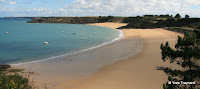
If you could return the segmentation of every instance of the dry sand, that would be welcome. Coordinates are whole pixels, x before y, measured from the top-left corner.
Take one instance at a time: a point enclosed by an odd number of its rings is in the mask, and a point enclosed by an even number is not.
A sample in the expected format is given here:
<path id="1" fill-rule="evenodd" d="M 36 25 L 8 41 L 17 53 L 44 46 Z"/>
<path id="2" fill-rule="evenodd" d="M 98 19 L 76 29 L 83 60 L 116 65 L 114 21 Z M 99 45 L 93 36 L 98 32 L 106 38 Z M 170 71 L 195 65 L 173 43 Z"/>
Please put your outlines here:
<path id="1" fill-rule="evenodd" d="M 162 89 L 162 85 L 167 81 L 167 75 L 163 71 L 157 70 L 157 67 L 162 66 L 169 66 L 175 68 L 179 68 L 175 65 L 172 65 L 168 63 L 164 63 L 161 58 L 160 44 L 169 41 L 174 46 L 177 36 L 182 34 L 180 34 L 162 29 L 121 29 L 125 34 L 125 38 L 117 42 L 95 49 L 84 52 L 78 54 L 65 57 L 59 58 L 53 60 L 49 60 L 41 62 L 24 64 L 18 65 L 17 67 L 28 69 L 32 66 L 32 71 L 37 73 L 40 75 L 36 77 L 37 82 L 40 86 L 45 83 L 46 83 L 49 89 Z M 121 23 L 98 23 L 89 25 L 93 25 L 102 26 L 108 27 L 115 28 L 126 25 Z M 126 59 L 124 60 L 118 60 L 120 59 Z"/>
<path id="2" fill-rule="evenodd" d="M 126 59 L 127 60 L 121 60 L 114 63 L 110 65 L 104 67 L 99 70 L 94 74 L 84 79 L 77 80 L 71 81 L 67 81 L 57 86 L 57 89 L 162 89 L 162 85 L 167 82 L 167 76 L 163 71 L 159 70 L 157 70 L 157 67 L 161 66 L 175 68 L 180 68 L 179 66 L 172 64 L 170 64 L 167 62 L 164 63 L 161 58 L 161 55 L 160 44 L 169 41 L 170 45 L 174 45 L 176 41 L 178 35 L 183 35 L 178 33 L 177 33 L 170 31 L 169 31 L 162 29 L 123 29 L 122 31 L 125 33 L 126 37 L 125 39 L 132 39 L 136 36 L 138 36 L 143 39 L 144 47 L 142 51 L 137 55 Z M 92 25 L 94 25 L 110 27 L 114 27 L 114 28 L 118 27 L 119 23 L 99 23 L 95 24 Z"/>

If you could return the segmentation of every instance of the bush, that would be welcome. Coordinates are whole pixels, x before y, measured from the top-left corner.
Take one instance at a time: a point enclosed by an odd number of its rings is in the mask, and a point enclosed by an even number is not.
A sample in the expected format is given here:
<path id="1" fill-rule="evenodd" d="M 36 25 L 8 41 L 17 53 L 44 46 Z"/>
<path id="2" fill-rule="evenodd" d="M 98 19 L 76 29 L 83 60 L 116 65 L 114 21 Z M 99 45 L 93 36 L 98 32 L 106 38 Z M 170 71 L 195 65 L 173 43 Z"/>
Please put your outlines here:
<path id="1" fill-rule="evenodd" d="M 144 21 L 138 20 L 139 21 L 134 21 L 130 23 L 127 25 L 128 27 L 137 28 L 147 29 L 148 28 L 154 28 L 155 27 L 153 22 L 148 21 Z"/>
<path id="2" fill-rule="evenodd" d="M 0 76 L 0 89 L 31 89 L 31 86 L 28 85 L 29 80 L 28 79 L 21 76 L 17 73 L 11 74 L 13 75 L 8 75 L 4 73 L 1 73 Z"/>
<path id="3" fill-rule="evenodd" d="M 21 69 L 13 69 L 9 66 L 11 65 L 0 65 L 0 89 L 34 89 L 34 85 L 33 85 L 29 82 L 29 78 L 27 78 L 21 75 L 20 74 L 19 72 L 23 70 Z M 30 71 L 29 74 L 30 76 Z"/>
<path id="4" fill-rule="evenodd" d="M 186 14 L 186 18 L 181 18 L 179 14 L 178 14 L 174 17 L 176 18 L 172 18 L 172 16 L 166 15 L 160 15 L 160 17 L 167 17 L 164 19 L 158 19 L 159 16 L 153 15 L 145 15 L 142 17 L 139 16 L 135 17 L 130 17 L 124 18 L 123 22 L 126 23 L 130 23 L 125 27 L 128 28 L 155 28 L 170 27 L 191 27 L 196 29 L 200 29 L 200 18 L 189 18 L 188 14 L 187 16 Z"/>

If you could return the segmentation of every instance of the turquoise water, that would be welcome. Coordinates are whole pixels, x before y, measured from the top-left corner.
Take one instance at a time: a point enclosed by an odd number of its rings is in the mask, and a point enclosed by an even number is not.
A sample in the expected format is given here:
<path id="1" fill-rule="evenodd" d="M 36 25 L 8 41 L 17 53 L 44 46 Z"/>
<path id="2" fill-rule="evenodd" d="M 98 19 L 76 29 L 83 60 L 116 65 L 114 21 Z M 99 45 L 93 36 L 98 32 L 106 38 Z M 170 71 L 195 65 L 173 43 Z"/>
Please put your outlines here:
<path id="1" fill-rule="evenodd" d="M 96 26 L 72 24 L 57 24 L 31 23 L 27 23 L 25 22 L 29 20 L 27 19 L 4 19 L 0 18 L 0 64 L 8 64 L 19 63 L 35 61 L 44 59 L 69 53 L 86 49 L 88 49 L 95 46 L 105 44 L 106 42 L 110 42 L 119 37 L 120 32 L 119 31 L 108 28 Z M 47 42 L 50 44 L 43 44 L 43 42 Z"/>

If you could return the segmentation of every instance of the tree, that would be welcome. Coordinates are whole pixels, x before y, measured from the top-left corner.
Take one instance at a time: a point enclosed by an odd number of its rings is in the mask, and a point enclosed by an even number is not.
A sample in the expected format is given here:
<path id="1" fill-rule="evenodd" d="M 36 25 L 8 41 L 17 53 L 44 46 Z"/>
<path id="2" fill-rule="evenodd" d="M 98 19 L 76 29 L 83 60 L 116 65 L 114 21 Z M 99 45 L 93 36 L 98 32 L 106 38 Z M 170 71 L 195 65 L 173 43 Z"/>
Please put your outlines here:
<path id="1" fill-rule="evenodd" d="M 200 29 L 200 25 L 199 26 L 198 24 L 197 29 Z"/>
<path id="2" fill-rule="evenodd" d="M 168 19 L 165 21 L 165 25 L 168 27 L 174 27 L 176 22 L 176 20 L 174 19 Z"/>
<path id="3" fill-rule="evenodd" d="M 169 60 L 171 64 L 172 63 L 176 62 L 176 63 L 184 68 L 183 70 L 173 70 L 169 68 L 160 68 L 165 71 L 169 76 L 168 80 L 171 81 L 181 81 L 190 82 L 199 81 L 200 79 L 200 67 L 197 62 L 200 58 L 200 31 L 195 30 L 195 35 L 191 35 L 185 34 L 184 37 L 181 37 L 179 36 L 176 44 L 174 49 L 170 47 L 169 43 L 167 41 L 165 44 L 161 44 L 162 56 L 163 61 Z M 186 89 L 190 87 L 190 89 L 196 88 L 194 87 L 196 86 L 191 84 L 190 86 L 185 85 L 174 85 L 166 83 L 163 86 L 164 89 L 171 89 L 182 88 Z"/>
<path id="4" fill-rule="evenodd" d="M 127 26 L 127 27 L 136 28 L 148 29 L 149 28 L 155 28 L 155 24 L 151 21 L 145 20 L 141 17 L 134 17 L 136 18 L 132 18 L 132 20 Z"/>
<path id="5" fill-rule="evenodd" d="M 109 15 L 108 18 L 113 19 L 111 18 L 115 18 L 113 16 Z"/>
<path id="6" fill-rule="evenodd" d="M 185 18 L 189 18 L 189 14 L 188 16 L 186 13 Z"/>
<path id="7" fill-rule="evenodd" d="M 98 22 L 107 22 L 115 17 L 112 16 L 104 17 L 100 16 L 99 15 Z"/>
<path id="8" fill-rule="evenodd" d="M 181 18 L 180 14 L 176 14 L 175 17 L 176 18 Z"/>

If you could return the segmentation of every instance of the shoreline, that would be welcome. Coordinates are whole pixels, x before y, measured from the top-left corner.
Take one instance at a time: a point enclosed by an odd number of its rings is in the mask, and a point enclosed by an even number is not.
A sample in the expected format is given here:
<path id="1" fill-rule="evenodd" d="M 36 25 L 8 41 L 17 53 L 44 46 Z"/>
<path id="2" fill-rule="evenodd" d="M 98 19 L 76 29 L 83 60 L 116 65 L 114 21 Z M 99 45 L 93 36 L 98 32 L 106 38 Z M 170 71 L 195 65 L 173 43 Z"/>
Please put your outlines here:
<path id="1" fill-rule="evenodd" d="M 127 39 L 127 37 L 126 37 L 122 39 L 103 46 L 98 47 L 93 49 L 78 53 L 74 55 L 69 55 L 68 57 L 64 58 L 60 58 L 53 60 L 49 60 L 32 63 L 29 63 L 17 65 L 12 65 L 15 67 L 24 68 L 27 72 L 30 68 L 32 69 L 30 70 L 40 75 L 35 77 L 36 81 L 36 85 L 41 86 L 45 83 L 45 84 L 49 85 L 50 89 L 53 89 L 59 85 L 66 81 L 82 78 L 92 75 L 101 68 L 103 67 L 111 64 L 122 59 L 125 59 L 131 56 L 133 56 L 137 54 L 141 51 L 143 46 L 142 45 L 141 41 L 136 35 L 134 39 Z M 129 54 L 131 53 L 135 52 L 134 53 L 136 54 Z M 125 49 L 125 50 L 122 49 L 126 48 Z"/>
<path id="2" fill-rule="evenodd" d="M 39 60 L 38 60 L 27 62 L 18 63 L 10 64 L 8 65 L 15 66 L 24 64 L 35 63 L 45 61 L 58 59 L 59 58 L 64 58 L 71 55 L 75 55 L 79 53 L 91 50 L 104 46 L 111 44 L 120 40 L 124 38 L 125 36 L 123 32 L 124 31 L 122 31 L 118 29 L 112 28 L 109 29 L 118 30 L 119 32 L 119 33 L 118 37 L 113 39 L 113 40 L 106 42 L 103 43 L 89 48 L 75 51 L 73 51 L 69 53 L 63 54 L 56 56 L 51 57 Z M 101 27 L 105 27 L 103 26 L 98 26 Z M 88 25 L 90 24 L 86 24 L 84 25 Z M 108 28 L 110 27 L 106 27 L 104 28 Z"/>
<path id="3" fill-rule="evenodd" d="M 184 35 L 178 33 L 158 28 L 156 29 L 120 29 L 125 33 L 125 38 L 117 42 L 107 45 L 91 50 L 86 51 L 70 57 L 66 60 L 60 59 L 49 61 L 37 63 L 33 63 L 29 65 L 24 65 L 20 67 L 23 68 L 29 69 L 29 67 L 32 67 L 32 71 L 41 74 L 35 79 L 39 79 L 36 85 L 40 84 L 40 86 L 45 83 L 48 87 L 48 89 L 161 89 L 163 84 L 167 82 L 168 76 L 162 71 L 157 69 L 157 67 L 164 66 L 162 67 L 181 68 L 181 67 L 175 64 L 171 64 L 167 62 L 163 62 L 160 48 L 160 44 L 168 41 L 170 45 L 174 45 L 177 39 L 177 35 Z M 95 25 L 108 27 L 112 28 L 116 28 L 125 24 L 119 23 L 97 23 L 88 25 Z M 75 66 L 69 66 L 71 65 L 77 65 Z M 71 61 L 69 60 L 74 59 Z M 125 60 L 118 60 L 123 59 Z"/>
<path id="4" fill-rule="evenodd" d="M 181 67 L 175 64 L 171 64 L 168 62 L 163 62 L 161 54 L 160 45 L 165 42 L 168 41 L 170 45 L 174 45 L 177 39 L 178 35 L 183 36 L 183 34 L 181 34 L 163 29 L 158 28 L 156 29 L 120 29 L 125 32 L 126 38 L 134 39 L 132 38 L 136 35 L 138 35 L 143 41 L 144 47 L 140 53 L 134 56 L 132 56 L 124 60 L 120 60 L 115 62 L 112 64 L 105 66 L 101 68 L 94 74 L 90 76 L 83 79 L 79 79 L 70 81 L 66 81 L 55 88 L 57 89 L 61 89 L 65 88 L 70 89 L 162 89 L 163 87 L 163 83 L 166 83 L 167 81 L 168 76 L 162 71 L 161 70 L 157 70 L 157 67 L 163 66 L 164 67 L 169 67 L 175 69 L 181 69 Z M 115 24 L 111 23 L 97 23 L 93 25 L 109 25 L 111 26 Z"/>

